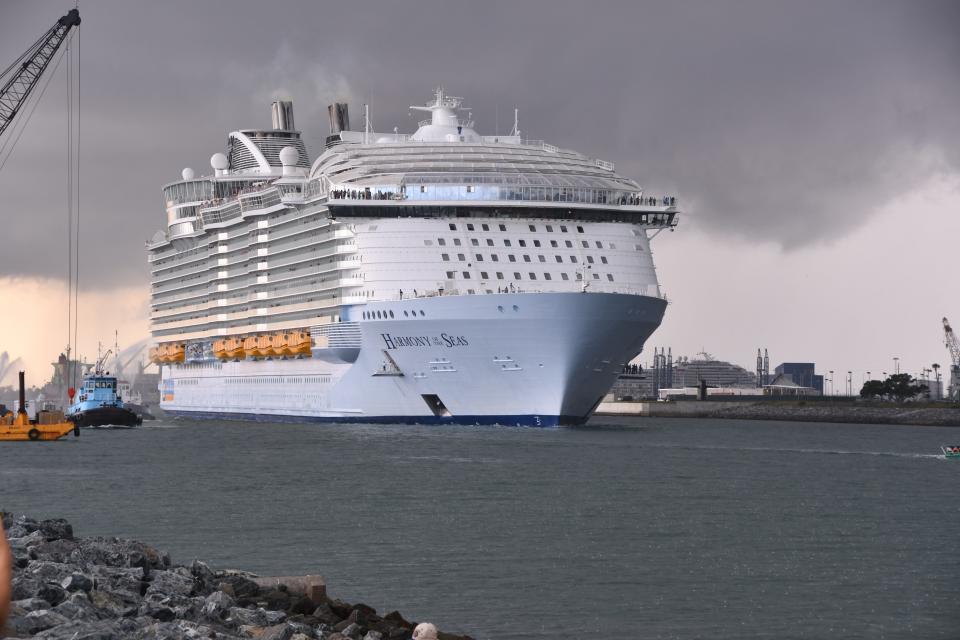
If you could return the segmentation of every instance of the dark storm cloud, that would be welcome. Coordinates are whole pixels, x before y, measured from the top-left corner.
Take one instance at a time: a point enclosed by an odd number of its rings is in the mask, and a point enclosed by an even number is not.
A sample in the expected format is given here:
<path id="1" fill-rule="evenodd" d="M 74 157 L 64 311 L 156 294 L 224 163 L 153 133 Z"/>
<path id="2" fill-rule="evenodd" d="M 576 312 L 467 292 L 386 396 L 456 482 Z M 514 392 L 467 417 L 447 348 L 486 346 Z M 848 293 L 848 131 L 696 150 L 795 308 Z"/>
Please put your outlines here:
<path id="1" fill-rule="evenodd" d="M 699 224 L 722 241 L 729 236 L 777 243 L 789 249 L 835 238 L 867 221 L 877 208 L 936 173 L 956 170 L 960 125 L 958 84 L 960 5 L 950 2 L 863 2 L 795 3 L 751 2 L 607 3 L 509 2 L 437 3 L 191 2 L 138 3 L 102 1 L 82 4 L 83 107 L 82 142 L 83 279 L 88 286 L 143 282 L 146 272 L 143 241 L 164 225 L 159 186 L 176 179 L 184 165 L 206 171 L 210 154 L 221 150 L 230 129 L 268 125 L 270 98 L 293 97 L 296 119 L 314 153 L 327 130 L 325 104 L 335 99 L 349 99 L 354 127 L 360 126 L 360 103 L 370 101 L 376 129 L 411 131 L 417 118 L 406 105 L 426 101 L 437 82 L 467 99 L 481 132 L 509 131 L 516 104 L 523 134 L 611 161 L 654 193 L 679 193 Z M 62 276 L 67 262 L 56 255 L 64 243 L 64 95 L 55 81 L 0 180 L 4 249 L 0 254 L 0 273 Z M 6 65 L 65 10 L 62 2 L 7 2 L 0 4 L 0 63 Z"/>

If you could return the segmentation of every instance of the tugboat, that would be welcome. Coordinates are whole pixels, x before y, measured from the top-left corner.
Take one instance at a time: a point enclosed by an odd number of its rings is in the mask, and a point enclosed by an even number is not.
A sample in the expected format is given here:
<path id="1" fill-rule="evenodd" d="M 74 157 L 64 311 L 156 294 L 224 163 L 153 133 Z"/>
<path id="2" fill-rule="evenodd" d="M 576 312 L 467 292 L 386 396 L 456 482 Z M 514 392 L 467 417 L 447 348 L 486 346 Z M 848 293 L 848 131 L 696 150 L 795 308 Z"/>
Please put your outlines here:
<path id="1" fill-rule="evenodd" d="M 93 373 L 85 375 L 80 386 L 76 393 L 76 401 L 67 408 L 66 418 L 79 427 L 111 426 L 134 427 L 142 424 L 142 418 L 123 403 L 122 398 L 117 394 L 118 378 L 103 370 L 103 364 L 110 352 L 110 351 L 98 360 Z"/>
<path id="2" fill-rule="evenodd" d="M 941 449 L 944 455 L 948 459 L 960 459 L 960 445 L 942 445 Z"/>
<path id="3" fill-rule="evenodd" d="M 65 419 L 62 413 L 58 411 L 42 411 L 38 412 L 35 420 L 30 420 L 26 410 L 24 371 L 19 373 L 19 406 L 15 414 L 7 409 L 5 405 L 0 404 L 0 442 L 7 441 L 23 441 L 56 440 L 73 431 L 75 436 L 79 436 L 79 427 Z"/>

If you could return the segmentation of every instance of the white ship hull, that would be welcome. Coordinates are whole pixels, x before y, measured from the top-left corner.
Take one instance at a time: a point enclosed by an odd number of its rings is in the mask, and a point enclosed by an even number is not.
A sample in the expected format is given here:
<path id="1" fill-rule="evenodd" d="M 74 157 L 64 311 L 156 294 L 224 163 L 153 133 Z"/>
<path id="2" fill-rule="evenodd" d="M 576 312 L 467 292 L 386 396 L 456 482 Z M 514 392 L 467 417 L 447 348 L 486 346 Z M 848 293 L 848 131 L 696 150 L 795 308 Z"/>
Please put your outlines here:
<path id="1" fill-rule="evenodd" d="M 269 421 L 296 421 L 497 424 L 543 426 L 584 423 L 610 388 L 623 365 L 636 355 L 661 321 L 667 303 L 659 297 L 590 292 L 582 293 L 527 293 L 417 298 L 343 308 L 342 328 L 359 328 L 358 340 L 345 346 L 330 342 L 309 358 L 196 363 L 162 366 L 161 407 L 171 415 Z M 363 319 L 363 311 L 377 309 L 386 320 Z"/>

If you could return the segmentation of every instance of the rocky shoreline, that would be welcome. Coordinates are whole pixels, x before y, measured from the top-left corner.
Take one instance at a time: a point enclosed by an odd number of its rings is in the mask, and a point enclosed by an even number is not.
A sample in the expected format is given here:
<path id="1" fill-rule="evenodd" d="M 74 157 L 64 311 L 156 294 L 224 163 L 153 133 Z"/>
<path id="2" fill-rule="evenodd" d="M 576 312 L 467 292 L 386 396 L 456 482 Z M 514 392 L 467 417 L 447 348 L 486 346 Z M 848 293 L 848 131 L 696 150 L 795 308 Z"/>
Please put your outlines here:
<path id="1" fill-rule="evenodd" d="M 416 625 L 396 611 L 381 615 L 365 604 L 352 604 L 328 598 L 324 586 L 303 592 L 276 579 L 266 580 L 242 571 L 212 569 L 198 560 L 187 566 L 173 564 L 168 553 L 137 541 L 115 538 L 75 538 L 71 524 L 62 519 L 39 520 L 3 513 L 3 523 L 13 555 L 12 606 L 5 637 L 53 640 L 100 640 L 141 639 L 182 640 L 198 638 L 280 640 L 409 640 Z M 469 637 L 438 632 L 437 640 L 473 640 Z"/>

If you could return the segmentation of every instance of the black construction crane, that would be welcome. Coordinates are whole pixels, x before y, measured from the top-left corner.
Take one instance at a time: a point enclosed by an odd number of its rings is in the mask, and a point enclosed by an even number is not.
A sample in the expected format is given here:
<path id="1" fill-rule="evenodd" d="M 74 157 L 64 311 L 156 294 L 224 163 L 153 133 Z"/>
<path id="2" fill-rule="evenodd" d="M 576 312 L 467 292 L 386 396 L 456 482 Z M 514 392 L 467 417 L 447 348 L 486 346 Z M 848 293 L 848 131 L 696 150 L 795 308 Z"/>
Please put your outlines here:
<path id="1" fill-rule="evenodd" d="M 0 74 L 0 80 L 3 84 L 0 90 L 0 138 L 10 125 L 36 85 L 41 76 L 66 38 L 71 28 L 79 25 L 81 21 L 78 10 L 74 8 L 62 17 L 15 61 Z"/>

